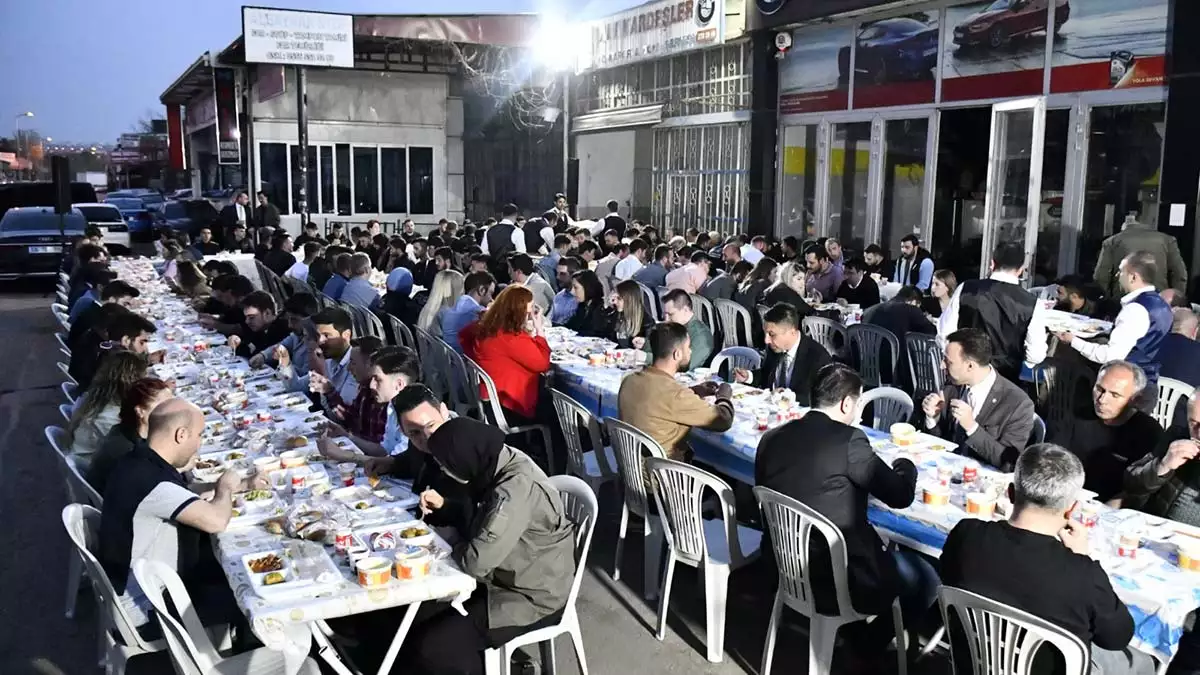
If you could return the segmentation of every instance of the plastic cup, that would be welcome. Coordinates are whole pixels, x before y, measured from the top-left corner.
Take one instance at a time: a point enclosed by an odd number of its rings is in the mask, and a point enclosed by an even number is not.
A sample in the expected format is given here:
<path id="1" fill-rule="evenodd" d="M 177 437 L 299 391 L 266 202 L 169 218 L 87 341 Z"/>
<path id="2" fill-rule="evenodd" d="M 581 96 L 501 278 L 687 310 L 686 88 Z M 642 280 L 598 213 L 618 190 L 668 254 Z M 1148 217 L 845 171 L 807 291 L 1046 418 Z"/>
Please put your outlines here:
<path id="1" fill-rule="evenodd" d="M 350 462 L 344 462 L 337 465 L 339 475 L 344 486 L 353 486 L 355 483 L 357 468 L 357 464 Z"/>
<path id="2" fill-rule="evenodd" d="M 981 492 L 972 492 L 967 495 L 966 502 L 966 511 L 968 514 L 982 518 L 990 518 L 994 515 L 996 500 L 990 494 Z"/>

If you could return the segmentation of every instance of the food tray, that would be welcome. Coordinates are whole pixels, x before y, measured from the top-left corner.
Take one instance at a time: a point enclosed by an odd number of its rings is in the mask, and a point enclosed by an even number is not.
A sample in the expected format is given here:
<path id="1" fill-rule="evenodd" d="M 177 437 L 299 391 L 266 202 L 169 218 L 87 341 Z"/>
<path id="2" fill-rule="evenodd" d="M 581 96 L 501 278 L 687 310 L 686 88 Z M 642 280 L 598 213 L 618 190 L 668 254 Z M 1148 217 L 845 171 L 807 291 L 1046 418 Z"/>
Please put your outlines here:
<path id="1" fill-rule="evenodd" d="M 365 547 L 372 552 L 393 552 L 401 549 L 405 546 L 418 546 L 432 549 L 436 542 L 436 535 L 432 527 L 420 521 L 412 520 L 402 523 L 391 523 L 358 529 L 353 531 L 354 544 Z M 388 532 L 392 533 L 395 539 L 395 547 L 391 549 L 377 549 L 371 546 L 371 540 L 374 535 Z M 411 540 L 405 540 L 400 535 L 401 531 L 411 527 L 420 527 L 428 531 L 427 535 Z"/>
<path id="2" fill-rule="evenodd" d="M 265 599 L 275 599 L 296 594 L 310 595 L 316 592 L 314 587 L 329 585 L 339 582 L 343 579 L 336 565 L 326 551 L 313 552 L 317 573 L 311 576 L 299 576 L 296 562 L 281 548 L 247 554 L 242 557 L 242 566 L 251 582 L 251 587 L 257 595 Z M 286 580 L 273 585 L 267 585 L 263 582 L 270 572 L 256 573 L 251 568 L 249 562 L 269 555 L 279 556 L 283 565 L 281 571 Z M 314 570 L 311 566 L 308 573 L 312 574 Z"/>

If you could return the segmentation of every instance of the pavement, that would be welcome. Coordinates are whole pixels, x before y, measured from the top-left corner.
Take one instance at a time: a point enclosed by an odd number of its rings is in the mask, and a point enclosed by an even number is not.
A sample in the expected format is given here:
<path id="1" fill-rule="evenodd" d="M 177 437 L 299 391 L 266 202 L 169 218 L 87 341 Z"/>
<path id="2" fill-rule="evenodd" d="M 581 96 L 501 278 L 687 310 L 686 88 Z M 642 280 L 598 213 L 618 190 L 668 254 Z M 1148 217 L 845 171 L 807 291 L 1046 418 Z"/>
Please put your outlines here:
<path id="1" fill-rule="evenodd" d="M 61 523 L 61 510 L 67 501 L 43 428 L 63 423 L 56 407 L 62 402 L 61 375 L 55 365 L 60 355 L 53 337 L 57 326 L 48 308 L 53 296 L 51 287 L 0 285 L 0 342 L 11 354 L 0 376 L 0 437 L 9 441 L 0 445 L 0 512 L 9 526 L 0 529 L 0 674 L 81 675 L 97 672 L 96 609 L 87 583 L 79 596 L 75 619 L 65 619 L 65 582 L 70 542 Z M 613 582 L 610 575 L 620 510 L 616 492 L 608 485 L 601 493 L 601 515 L 577 605 L 590 673 L 597 675 L 628 673 L 710 673 L 716 675 L 757 674 L 772 597 L 753 566 L 733 575 L 730 580 L 724 662 L 715 665 L 706 661 L 703 585 L 698 573 L 682 565 L 676 570 L 665 641 L 655 640 L 657 603 L 652 608 L 642 598 L 642 539 L 640 525 L 631 524 L 620 582 Z M 806 621 L 795 616 L 783 622 L 777 642 L 774 673 L 800 674 L 807 671 Z M 131 660 L 129 675 L 172 673 L 171 664 L 160 654 Z M 556 640 L 559 673 L 580 672 L 568 638 Z M 948 672 L 937 659 L 922 672 Z M 844 672 L 836 658 L 834 673 Z"/>

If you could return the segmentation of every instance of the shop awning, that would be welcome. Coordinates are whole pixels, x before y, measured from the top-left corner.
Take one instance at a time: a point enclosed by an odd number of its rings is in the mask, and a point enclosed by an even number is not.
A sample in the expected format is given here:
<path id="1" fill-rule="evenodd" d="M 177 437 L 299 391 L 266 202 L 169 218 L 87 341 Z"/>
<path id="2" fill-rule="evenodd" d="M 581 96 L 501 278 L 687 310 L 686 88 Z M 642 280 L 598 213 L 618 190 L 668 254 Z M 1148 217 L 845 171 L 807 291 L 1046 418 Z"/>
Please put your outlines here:
<path id="1" fill-rule="evenodd" d="M 210 55 L 206 52 L 187 68 L 181 76 L 160 95 L 160 102 L 165 105 L 184 105 L 199 94 L 212 91 L 212 72 Z"/>

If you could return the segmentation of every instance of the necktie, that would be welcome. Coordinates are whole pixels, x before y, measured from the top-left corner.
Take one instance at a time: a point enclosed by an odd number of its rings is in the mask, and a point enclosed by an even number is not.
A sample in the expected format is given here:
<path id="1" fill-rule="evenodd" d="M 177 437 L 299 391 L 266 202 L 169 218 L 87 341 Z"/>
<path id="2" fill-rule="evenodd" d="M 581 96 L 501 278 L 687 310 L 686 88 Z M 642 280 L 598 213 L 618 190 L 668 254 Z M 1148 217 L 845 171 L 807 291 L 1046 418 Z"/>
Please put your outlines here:
<path id="1" fill-rule="evenodd" d="M 784 352 L 781 356 L 779 366 L 775 375 L 774 388 L 788 388 L 790 384 L 789 379 L 790 370 L 789 365 L 789 354 Z"/>

